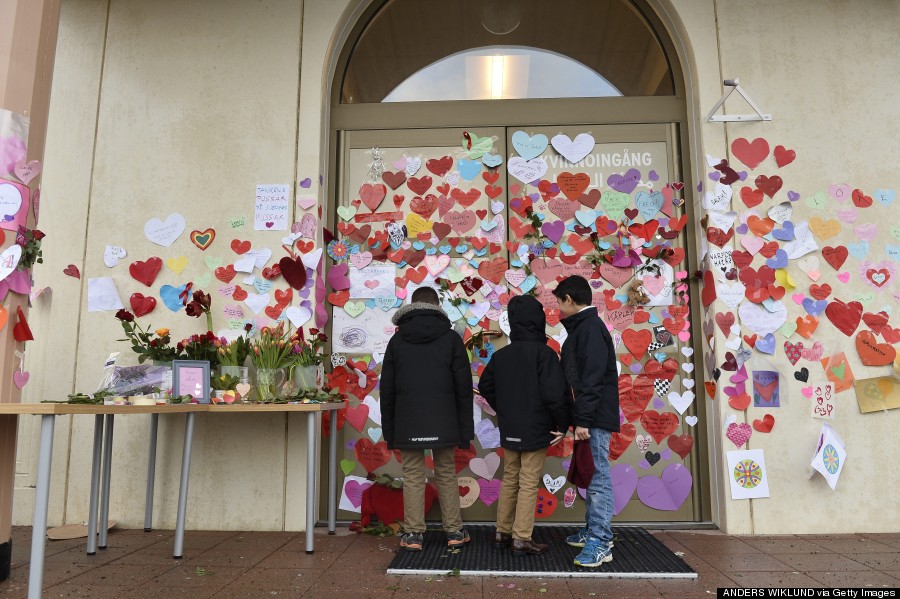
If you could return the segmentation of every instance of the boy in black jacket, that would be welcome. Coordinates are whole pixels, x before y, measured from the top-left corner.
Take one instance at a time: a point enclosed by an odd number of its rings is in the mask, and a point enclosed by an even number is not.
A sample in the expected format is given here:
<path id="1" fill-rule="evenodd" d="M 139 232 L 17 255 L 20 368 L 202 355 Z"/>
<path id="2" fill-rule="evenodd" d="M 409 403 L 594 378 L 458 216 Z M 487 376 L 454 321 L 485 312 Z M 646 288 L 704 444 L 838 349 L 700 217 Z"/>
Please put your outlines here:
<path id="1" fill-rule="evenodd" d="M 461 546 L 470 540 L 461 518 L 454 452 L 456 446 L 468 448 L 474 436 L 472 378 L 469 359 L 461 338 L 451 328 L 450 321 L 442 309 L 436 290 L 423 286 L 413 293 L 410 304 L 397 311 L 391 321 L 399 328 L 388 343 L 381 371 L 380 398 L 383 434 L 389 448 L 400 450 L 402 460 L 404 517 L 401 547 L 411 551 L 421 551 L 425 529 L 424 497 L 426 469 L 423 450 L 431 448 L 444 528 L 449 547 Z"/>
<path id="2" fill-rule="evenodd" d="M 569 545 L 583 548 L 573 563 L 585 567 L 597 567 L 612 560 L 612 539 L 611 522 L 614 505 L 610 475 L 609 450 L 611 434 L 619 431 L 619 396 L 615 349 L 609 331 L 591 304 L 592 292 L 587 280 L 579 276 L 571 276 L 561 281 L 553 292 L 558 301 L 563 324 L 568 334 L 562 348 L 562 367 L 574 397 L 573 418 L 576 442 L 589 441 L 594 464 L 594 475 L 586 491 L 586 526 L 565 540 Z"/>
<path id="3" fill-rule="evenodd" d="M 561 440 L 569 425 L 570 407 L 562 368 L 555 352 L 547 346 L 545 332 L 546 320 L 542 305 L 531 295 L 512 297 L 508 306 L 511 344 L 497 351 L 491 358 L 480 379 L 479 392 L 497 412 L 505 463 L 498 508 L 494 543 L 496 547 L 511 547 L 516 555 L 537 555 L 547 550 L 548 545 L 532 542 L 535 504 L 548 446 Z"/>

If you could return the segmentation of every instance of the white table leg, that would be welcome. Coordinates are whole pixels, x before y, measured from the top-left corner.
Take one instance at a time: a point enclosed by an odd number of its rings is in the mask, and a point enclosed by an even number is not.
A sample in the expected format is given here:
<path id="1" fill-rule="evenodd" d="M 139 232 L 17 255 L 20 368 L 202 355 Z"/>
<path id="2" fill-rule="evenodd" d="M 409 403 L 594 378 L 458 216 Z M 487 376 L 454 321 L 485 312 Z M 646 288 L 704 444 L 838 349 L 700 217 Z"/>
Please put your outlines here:
<path id="1" fill-rule="evenodd" d="M 173 555 L 174 559 L 181 559 L 183 555 L 185 521 L 191 454 L 194 420 L 195 413 L 187 413 L 186 417 L 181 476 L 177 512 L 176 530 Z"/>
<path id="2" fill-rule="evenodd" d="M 329 450 L 328 507 L 328 533 L 334 536 L 336 529 L 337 489 L 337 421 L 336 412 L 330 412 Z"/>
<path id="3" fill-rule="evenodd" d="M 107 545 L 109 514 L 109 500 L 112 454 L 114 423 L 114 414 L 107 414 L 106 418 L 105 437 L 103 451 L 103 463 L 102 467 L 103 479 L 101 491 L 99 531 L 99 543 L 98 548 L 103 550 L 107 549 Z"/>
<path id="4" fill-rule="evenodd" d="M 316 490 L 315 464 L 316 432 L 315 412 L 308 412 L 307 417 L 307 480 L 306 505 L 306 554 L 312 554 L 314 550 L 314 529 L 316 518 L 315 510 Z"/>
<path id="5" fill-rule="evenodd" d="M 104 417 L 100 414 L 96 414 L 94 421 L 94 435 L 92 461 L 89 510 L 87 528 L 87 555 L 95 555 L 97 548 L 97 533 L 99 488 L 101 464 L 101 455 L 103 443 L 103 429 Z"/>
<path id="6" fill-rule="evenodd" d="M 145 510 L 144 531 L 149 532 L 152 528 L 153 506 L 154 492 L 156 455 L 158 431 L 159 414 L 154 412 L 151 417 L 150 437 L 148 455 L 148 466 L 146 492 Z"/>
<path id="7" fill-rule="evenodd" d="M 32 535 L 32 544 L 29 570 L 28 599 L 39 599 L 42 594 L 48 511 L 49 492 L 55 420 L 55 415 L 42 415 L 39 460 L 37 476 Z"/>

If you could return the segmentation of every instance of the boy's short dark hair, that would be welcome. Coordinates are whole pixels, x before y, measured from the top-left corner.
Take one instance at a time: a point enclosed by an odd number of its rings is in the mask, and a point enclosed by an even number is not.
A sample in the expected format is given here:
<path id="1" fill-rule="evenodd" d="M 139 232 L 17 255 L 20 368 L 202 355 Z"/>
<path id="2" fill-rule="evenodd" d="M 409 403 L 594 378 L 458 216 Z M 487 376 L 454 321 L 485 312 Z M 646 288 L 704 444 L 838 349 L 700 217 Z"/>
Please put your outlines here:
<path id="1" fill-rule="evenodd" d="M 438 294 L 433 288 L 426 286 L 415 289 L 410 300 L 414 303 L 426 303 L 439 306 L 440 302 Z"/>
<path id="2" fill-rule="evenodd" d="M 574 275 L 562 280 L 552 292 L 554 296 L 561 300 L 568 295 L 575 304 L 582 306 L 589 306 L 592 302 L 592 291 L 588 281 L 583 277 L 578 275 Z"/>

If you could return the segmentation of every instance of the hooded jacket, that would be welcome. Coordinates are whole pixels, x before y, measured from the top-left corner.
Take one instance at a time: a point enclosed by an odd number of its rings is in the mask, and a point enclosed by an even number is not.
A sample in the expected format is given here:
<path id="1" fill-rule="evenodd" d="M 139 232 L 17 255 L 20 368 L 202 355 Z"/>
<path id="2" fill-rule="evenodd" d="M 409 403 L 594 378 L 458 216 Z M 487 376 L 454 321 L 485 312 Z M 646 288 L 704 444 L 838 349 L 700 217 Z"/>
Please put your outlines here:
<path id="1" fill-rule="evenodd" d="M 413 303 L 400 308 L 391 320 L 399 328 L 387 345 L 381 372 L 380 395 L 383 435 L 390 449 L 417 449 L 461 446 L 466 448 L 474 437 L 472 377 L 470 363 L 462 340 L 451 328 L 450 320 L 439 306 L 425 303 Z"/>
<path id="2" fill-rule="evenodd" d="M 482 374 L 479 384 L 479 392 L 497 412 L 501 437 L 501 447 L 522 451 L 533 451 L 547 447 L 553 438 L 550 431 L 566 431 L 569 425 L 571 397 L 567 392 L 563 371 L 556 353 L 547 345 L 545 333 L 546 321 L 542 305 L 534 298 L 528 295 L 511 298 L 508 307 L 511 343 L 494 354 Z"/>
<path id="3" fill-rule="evenodd" d="M 562 348 L 561 357 L 564 372 L 574 397 L 573 424 L 586 428 L 600 428 L 613 432 L 620 432 L 618 377 L 613 341 L 607 328 L 598 315 L 594 306 L 561 320 L 568 334 Z"/>

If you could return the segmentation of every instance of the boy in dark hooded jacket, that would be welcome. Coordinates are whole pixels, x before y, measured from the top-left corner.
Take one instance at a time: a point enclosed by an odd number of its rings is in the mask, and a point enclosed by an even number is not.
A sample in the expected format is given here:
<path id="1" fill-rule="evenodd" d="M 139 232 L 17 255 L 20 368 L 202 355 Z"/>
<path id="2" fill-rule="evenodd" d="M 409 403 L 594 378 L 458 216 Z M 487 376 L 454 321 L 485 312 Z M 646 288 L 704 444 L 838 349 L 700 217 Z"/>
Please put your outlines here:
<path id="1" fill-rule="evenodd" d="M 401 546 L 410 551 L 421 551 L 425 529 L 424 497 L 426 471 L 423 450 L 431 448 L 444 528 L 449 547 L 461 546 L 471 539 L 462 524 L 455 464 L 455 447 L 468 448 L 474 436 L 472 374 L 468 356 L 460 336 L 452 330 L 450 321 L 440 306 L 438 293 L 430 287 L 421 287 L 413 293 L 410 304 L 397 311 L 392 320 L 398 329 L 388 344 L 382 366 L 380 392 L 383 434 L 389 448 L 400 450 L 402 461 L 404 516 Z"/>
<path id="2" fill-rule="evenodd" d="M 546 320 L 542 305 L 531 295 L 513 297 L 508 304 L 511 343 L 494 354 L 482 374 L 479 385 L 479 392 L 497 412 L 505 463 L 498 508 L 494 545 L 499 548 L 511 546 L 516 555 L 537 555 L 547 550 L 548 546 L 533 542 L 534 513 L 537 494 L 548 446 L 561 440 L 569 425 L 570 402 L 566 397 L 565 377 L 557 355 L 546 343 Z"/>

